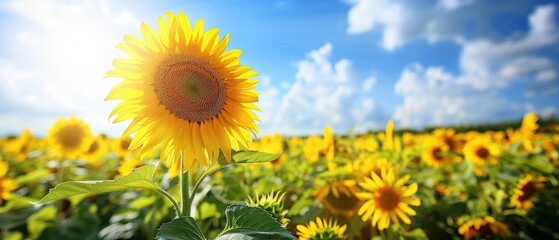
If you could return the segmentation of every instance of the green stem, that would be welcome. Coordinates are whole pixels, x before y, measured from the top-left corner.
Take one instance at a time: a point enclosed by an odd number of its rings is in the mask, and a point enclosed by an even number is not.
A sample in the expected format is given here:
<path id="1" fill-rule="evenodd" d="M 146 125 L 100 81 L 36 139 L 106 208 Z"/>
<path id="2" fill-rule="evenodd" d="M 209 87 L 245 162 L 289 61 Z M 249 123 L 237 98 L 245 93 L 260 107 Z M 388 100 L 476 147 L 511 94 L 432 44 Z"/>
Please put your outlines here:
<path id="1" fill-rule="evenodd" d="M 169 193 L 164 190 L 160 188 L 158 188 L 158 191 L 161 193 L 171 201 L 175 209 L 176 213 L 177 216 L 181 216 L 181 209 L 176 201 Z"/>
<path id="2" fill-rule="evenodd" d="M 181 198 L 181 208 L 182 206 L 181 216 L 190 216 L 192 199 L 190 195 L 190 180 L 189 173 L 188 171 L 184 171 L 184 157 L 182 152 L 181 151 L 180 158 L 180 170 L 179 179 Z"/>

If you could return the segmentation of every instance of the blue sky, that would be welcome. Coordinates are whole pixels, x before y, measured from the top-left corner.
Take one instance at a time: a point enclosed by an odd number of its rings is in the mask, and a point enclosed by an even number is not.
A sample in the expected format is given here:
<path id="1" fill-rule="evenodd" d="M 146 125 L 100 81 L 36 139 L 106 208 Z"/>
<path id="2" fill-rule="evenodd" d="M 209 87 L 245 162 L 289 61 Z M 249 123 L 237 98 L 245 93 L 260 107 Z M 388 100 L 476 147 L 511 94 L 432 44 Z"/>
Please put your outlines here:
<path id="1" fill-rule="evenodd" d="M 19 133 L 25 126 L 42 136 L 57 117 L 78 116 L 89 122 L 95 132 L 105 132 L 117 137 L 127 124 L 111 124 L 106 117 L 116 102 L 103 102 L 104 98 L 117 79 L 103 79 L 103 73 L 110 69 L 113 58 L 124 56 L 114 46 L 128 33 L 138 35 L 141 21 L 154 26 L 157 18 L 166 11 L 186 13 L 192 21 L 204 18 L 206 29 L 218 27 L 221 35 L 231 33 L 229 48 L 243 49 L 242 64 L 251 66 L 258 72 L 261 113 L 261 133 L 278 132 L 291 135 L 320 133 L 328 123 L 339 133 L 383 128 L 387 120 L 394 119 L 396 127 L 417 128 L 434 125 L 467 124 L 517 119 L 530 110 L 544 116 L 559 115 L 559 62 L 559 4 L 555 1 L 492 1 L 458 0 L 418 1 L 376 0 L 308 1 L 283 0 L 277 1 L 220 0 L 210 1 L 173 1 L 101 0 L 97 1 L 29 0 L 3 0 L 0 5 L 0 135 Z"/>

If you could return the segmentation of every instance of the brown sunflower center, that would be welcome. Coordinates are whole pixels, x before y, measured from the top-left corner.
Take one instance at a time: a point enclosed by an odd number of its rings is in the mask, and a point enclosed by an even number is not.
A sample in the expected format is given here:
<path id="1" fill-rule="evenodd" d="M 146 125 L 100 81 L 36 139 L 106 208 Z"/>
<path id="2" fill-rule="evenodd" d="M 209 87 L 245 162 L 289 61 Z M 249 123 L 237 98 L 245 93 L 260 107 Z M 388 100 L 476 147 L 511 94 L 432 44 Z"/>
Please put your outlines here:
<path id="1" fill-rule="evenodd" d="M 125 151 L 128 150 L 129 147 L 131 143 L 131 139 L 129 138 L 123 138 L 125 139 L 121 139 L 120 144 L 120 148 Z"/>
<path id="2" fill-rule="evenodd" d="M 523 194 L 520 196 L 518 198 L 519 201 L 525 201 L 529 199 L 536 191 L 536 187 L 532 181 L 528 182 L 522 186 L 521 190 Z"/>
<path id="3" fill-rule="evenodd" d="M 435 147 L 431 149 L 431 154 L 433 159 L 438 162 L 443 162 L 441 161 L 445 160 L 444 155 L 440 147 Z"/>
<path id="4" fill-rule="evenodd" d="M 80 145 L 85 134 L 82 128 L 78 125 L 70 125 L 64 127 L 59 130 L 57 134 L 57 138 L 60 144 L 65 147 L 70 148 L 75 148 L 79 146 Z"/>
<path id="5" fill-rule="evenodd" d="M 483 159 L 487 158 L 489 155 L 489 150 L 486 148 L 481 146 L 477 148 L 475 152 L 477 156 Z"/>
<path id="6" fill-rule="evenodd" d="M 393 189 L 389 188 L 385 188 L 379 190 L 376 200 L 379 207 L 384 210 L 391 210 L 395 209 L 398 205 L 399 201 L 400 201 L 399 196 Z"/>
<path id="7" fill-rule="evenodd" d="M 214 118 L 222 109 L 225 104 L 226 96 L 225 85 L 217 71 L 210 65 L 206 62 L 193 56 L 183 55 L 175 55 L 167 58 L 160 64 L 155 74 L 154 84 L 155 92 L 161 104 L 174 114 L 177 117 L 187 121 L 200 122 Z"/>
<path id="8" fill-rule="evenodd" d="M 89 154 L 95 153 L 99 148 L 100 146 L 98 141 L 97 140 L 93 142 L 90 146 L 87 152 Z"/>
<path id="9" fill-rule="evenodd" d="M 359 199 L 353 194 L 350 191 L 348 195 L 340 191 L 337 197 L 333 194 L 332 190 L 326 197 L 325 202 L 333 208 L 336 208 L 333 210 L 346 211 L 354 210 L 359 202 Z"/>

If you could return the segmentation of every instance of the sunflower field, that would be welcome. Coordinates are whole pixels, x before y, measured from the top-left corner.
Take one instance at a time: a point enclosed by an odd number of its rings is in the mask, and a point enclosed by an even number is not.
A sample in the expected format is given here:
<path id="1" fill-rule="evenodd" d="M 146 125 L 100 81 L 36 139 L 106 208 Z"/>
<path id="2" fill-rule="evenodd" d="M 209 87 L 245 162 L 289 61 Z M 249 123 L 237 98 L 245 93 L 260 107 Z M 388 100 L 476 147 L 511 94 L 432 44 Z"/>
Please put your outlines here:
<path id="1" fill-rule="evenodd" d="M 109 115 L 115 123 L 128 121 L 128 126 L 120 138 L 91 131 L 88 121 L 77 116 L 61 117 L 44 134 L 22 129 L 21 135 L 0 137 L 0 239 L 12 240 L 29 239 L 288 239 L 559 239 L 559 182 L 559 130 L 553 121 L 542 121 L 535 113 L 527 113 L 518 125 L 501 130 L 476 130 L 462 131 L 449 127 L 420 132 L 399 130 L 390 120 L 383 131 L 336 135 L 331 126 L 325 126 L 322 135 L 310 136 L 258 135 L 258 99 L 256 74 L 250 67 L 239 64 L 240 50 L 226 50 L 229 34 L 220 39 L 216 29 L 205 30 L 201 19 L 192 25 L 184 13 L 168 13 L 158 21 L 158 31 L 143 23 L 140 37 L 125 35 L 124 42 L 117 45 L 128 57 L 116 59 L 106 76 L 122 79 L 109 93 L 106 99 L 120 102 Z"/>

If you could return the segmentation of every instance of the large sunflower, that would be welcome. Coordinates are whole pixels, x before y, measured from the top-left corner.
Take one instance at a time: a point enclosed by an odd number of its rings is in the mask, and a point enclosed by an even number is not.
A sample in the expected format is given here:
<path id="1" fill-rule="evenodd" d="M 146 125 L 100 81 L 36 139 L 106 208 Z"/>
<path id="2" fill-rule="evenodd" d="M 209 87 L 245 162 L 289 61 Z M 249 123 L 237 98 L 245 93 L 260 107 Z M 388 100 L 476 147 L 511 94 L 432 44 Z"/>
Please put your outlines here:
<path id="1" fill-rule="evenodd" d="M 368 191 L 356 193 L 359 198 L 366 201 L 357 213 L 362 216 L 362 220 L 366 221 L 372 218 L 372 226 L 382 230 L 388 228 L 391 220 L 395 224 L 399 224 L 399 219 L 409 225 L 411 221 L 408 215 L 416 216 L 416 212 L 408 205 L 417 206 L 421 204 L 419 199 L 411 196 L 417 192 L 418 188 L 417 182 L 407 186 L 404 186 L 410 178 L 409 174 L 397 180 L 394 170 L 383 167 L 380 176 L 374 172 L 370 173 L 372 178 L 365 178 L 364 182 L 358 184 Z"/>
<path id="2" fill-rule="evenodd" d="M 345 225 L 341 226 L 335 221 L 322 219 L 317 216 L 316 221 L 311 221 L 306 225 L 297 225 L 297 234 L 300 240 L 339 240 L 348 239 L 343 235 L 348 227 Z"/>
<path id="3" fill-rule="evenodd" d="M 47 138 L 51 149 L 55 154 L 68 159 L 74 159 L 80 157 L 83 153 L 87 152 L 94 139 L 93 135 L 88 124 L 76 117 L 73 116 L 68 119 L 59 118 L 49 130 Z"/>
<path id="4" fill-rule="evenodd" d="M 231 159 L 231 149 L 247 148 L 249 142 L 258 131 L 255 121 L 260 119 L 251 110 L 260 110 L 254 103 L 258 101 L 258 94 L 255 90 L 256 80 L 250 79 L 257 74 L 249 67 L 240 65 L 241 50 L 225 50 L 229 40 L 229 34 L 219 40 L 217 27 L 204 32 L 204 23 L 202 19 L 198 20 L 193 27 L 185 14 L 166 13 L 166 17 L 158 17 L 158 32 L 146 24 L 141 24 L 141 38 L 126 34 L 123 43 L 116 45 L 130 57 L 116 59 L 112 64 L 116 67 L 108 72 L 105 76 L 123 78 L 122 82 L 115 86 L 105 100 L 122 100 L 109 115 L 117 122 L 131 120 L 130 126 L 123 133 L 124 137 L 135 133 L 130 148 L 139 150 L 142 155 L 158 143 L 162 143 L 161 157 L 167 166 L 174 164 L 180 155 L 184 156 L 184 170 L 199 165 L 204 166 L 216 162 L 221 151 L 229 162 Z"/>

